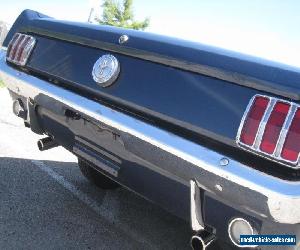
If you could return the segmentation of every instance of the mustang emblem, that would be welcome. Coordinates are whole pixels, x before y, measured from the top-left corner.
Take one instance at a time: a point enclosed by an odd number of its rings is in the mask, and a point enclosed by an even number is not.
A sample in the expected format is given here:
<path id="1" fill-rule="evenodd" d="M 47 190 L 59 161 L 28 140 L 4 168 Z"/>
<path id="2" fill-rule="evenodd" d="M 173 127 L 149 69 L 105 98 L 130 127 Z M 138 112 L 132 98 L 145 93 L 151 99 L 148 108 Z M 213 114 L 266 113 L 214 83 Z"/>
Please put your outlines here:
<path id="1" fill-rule="evenodd" d="M 92 75 L 95 82 L 96 81 L 100 86 L 105 87 L 107 87 L 113 84 L 114 82 L 117 78 L 119 74 L 120 70 L 120 66 L 118 61 L 117 58 L 112 55 L 108 54 L 101 56 L 96 62 L 93 67 Z"/>

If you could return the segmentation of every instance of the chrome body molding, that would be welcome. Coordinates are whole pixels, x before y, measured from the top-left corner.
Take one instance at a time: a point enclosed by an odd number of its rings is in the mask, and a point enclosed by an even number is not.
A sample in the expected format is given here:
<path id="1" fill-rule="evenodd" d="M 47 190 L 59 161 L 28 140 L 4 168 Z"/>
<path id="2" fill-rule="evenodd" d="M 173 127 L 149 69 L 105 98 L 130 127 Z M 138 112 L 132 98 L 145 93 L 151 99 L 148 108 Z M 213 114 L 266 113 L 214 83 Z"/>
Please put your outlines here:
<path id="1" fill-rule="evenodd" d="M 270 117 L 272 111 L 276 103 L 277 102 L 273 99 L 271 99 L 268 104 L 268 105 L 259 125 L 259 126 L 255 139 L 253 147 L 253 149 L 259 151 L 257 152 L 261 152 L 259 148 L 261 144 L 265 129 L 268 121 Z M 268 99 L 270 99 L 269 97 Z"/>
<path id="2" fill-rule="evenodd" d="M 294 169 L 300 169 L 300 153 L 298 156 L 296 161 L 290 161 L 282 158 L 281 153 L 287 134 L 297 110 L 300 106 L 298 104 L 280 99 L 263 95 L 254 95 L 251 99 L 245 111 L 239 127 L 238 132 L 236 138 L 236 142 L 238 146 L 245 150 L 268 159 Z M 260 147 L 265 130 L 266 125 L 275 105 L 278 102 L 285 103 L 290 105 L 288 113 L 284 122 L 277 141 L 274 152 L 271 154 L 266 153 L 261 150 Z M 253 145 L 247 145 L 240 141 L 240 138 L 245 121 L 256 97 L 261 97 L 268 98 L 269 102 L 264 114 L 259 125 L 258 129 Z"/>
<path id="3" fill-rule="evenodd" d="M 121 131 L 129 134 L 158 148 L 190 163 L 203 172 L 208 173 L 213 177 L 207 182 L 206 176 L 198 175 L 195 179 L 202 189 L 221 199 L 226 199 L 227 203 L 235 205 L 239 198 L 247 202 L 244 198 L 249 194 L 264 199 L 265 203 L 261 203 L 254 200 L 250 205 L 246 204 L 243 208 L 249 212 L 254 213 L 262 218 L 282 223 L 293 224 L 300 223 L 300 182 L 294 182 L 282 180 L 268 175 L 253 169 L 241 163 L 219 153 L 200 145 L 144 122 L 138 119 L 115 110 L 89 99 L 40 79 L 19 71 L 9 66 L 5 61 L 5 51 L 0 51 L 0 76 L 5 82 L 8 88 L 12 91 L 25 97 L 34 99 L 38 95 L 42 93 L 60 102 L 73 109 Z M 219 162 L 224 157 L 228 158 L 229 164 L 225 167 L 220 166 Z M 223 191 L 216 190 L 215 185 L 221 182 L 223 183 Z M 190 187 L 190 179 L 183 179 L 183 184 Z"/>

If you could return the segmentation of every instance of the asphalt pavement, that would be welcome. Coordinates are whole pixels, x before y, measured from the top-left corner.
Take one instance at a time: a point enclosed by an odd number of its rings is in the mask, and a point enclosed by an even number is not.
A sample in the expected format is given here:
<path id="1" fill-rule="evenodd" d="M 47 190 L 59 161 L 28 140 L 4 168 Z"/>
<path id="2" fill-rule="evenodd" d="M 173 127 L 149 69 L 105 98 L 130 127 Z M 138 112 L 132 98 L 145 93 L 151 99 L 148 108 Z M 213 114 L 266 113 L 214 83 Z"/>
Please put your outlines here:
<path id="1" fill-rule="evenodd" d="M 0 92 L 0 249 L 165 249 L 190 249 L 189 242 L 191 231 L 188 223 L 171 215 L 157 206 L 129 191 L 123 188 L 112 191 L 101 190 L 88 182 L 81 174 L 77 164 L 77 159 L 67 151 L 60 147 L 44 152 L 39 152 L 36 145 L 37 140 L 42 137 L 32 133 L 29 129 L 25 128 L 21 119 L 14 116 L 12 112 L 12 103 L 6 89 L 2 88 Z"/>

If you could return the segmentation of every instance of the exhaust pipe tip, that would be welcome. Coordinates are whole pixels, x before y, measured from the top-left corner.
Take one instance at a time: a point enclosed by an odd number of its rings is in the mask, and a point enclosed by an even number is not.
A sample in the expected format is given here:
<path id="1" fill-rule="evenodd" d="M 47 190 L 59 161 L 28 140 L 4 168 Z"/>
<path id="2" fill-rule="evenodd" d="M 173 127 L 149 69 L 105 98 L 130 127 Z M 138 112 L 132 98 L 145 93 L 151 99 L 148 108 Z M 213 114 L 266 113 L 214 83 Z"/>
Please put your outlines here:
<path id="1" fill-rule="evenodd" d="M 24 120 L 28 119 L 27 118 L 27 112 L 24 107 L 24 104 L 21 99 L 16 99 L 18 100 L 14 100 L 13 105 L 13 113 L 18 117 L 22 118 Z"/>
<path id="2" fill-rule="evenodd" d="M 47 137 L 39 140 L 38 139 L 37 145 L 39 150 L 42 151 L 48 150 L 58 146 L 60 145 L 55 141 L 54 140 L 52 137 Z"/>
<path id="3" fill-rule="evenodd" d="M 204 242 L 202 238 L 196 235 L 197 236 L 192 236 L 191 241 L 191 246 L 193 250 L 204 250 L 206 247 Z"/>
<path id="4" fill-rule="evenodd" d="M 203 250 L 207 249 L 208 246 L 214 241 L 215 237 L 215 235 L 204 230 L 191 237 L 191 246 L 193 250 Z"/>
<path id="5" fill-rule="evenodd" d="M 44 144 L 42 140 L 38 140 L 37 144 L 38 148 L 40 151 L 44 151 Z"/>

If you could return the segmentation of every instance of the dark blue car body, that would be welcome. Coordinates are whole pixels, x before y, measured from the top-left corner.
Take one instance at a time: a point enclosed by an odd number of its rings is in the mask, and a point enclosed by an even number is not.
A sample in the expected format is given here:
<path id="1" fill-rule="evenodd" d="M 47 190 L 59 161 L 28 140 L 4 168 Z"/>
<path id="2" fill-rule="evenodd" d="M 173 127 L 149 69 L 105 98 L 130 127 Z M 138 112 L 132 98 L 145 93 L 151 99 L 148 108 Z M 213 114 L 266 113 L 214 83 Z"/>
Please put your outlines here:
<path id="1" fill-rule="evenodd" d="M 22 93 L 23 88 L 19 86 L 20 91 L 13 85 L 8 86 L 14 100 L 20 99 L 27 104 L 29 99 L 34 103 L 35 117 L 31 119 L 33 132 L 51 135 L 58 143 L 77 155 L 94 164 L 99 163 L 118 170 L 118 175 L 114 176 L 100 168 L 96 169 L 115 181 L 163 207 L 170 212 L 188 221 L 191 217 L 191 181 L 195 181 L 200 191 L 200 208 L 204 228 L 229 247 L 235 249 L 228 235 L 228 225 L 233 218 L 243 218 L 251 223 L 259 234 L 299 234 L 300 213 L 298 210 L 289 216 L 289 209 L 281 203 L 280 208 L 283 212 L 278 215 L 272 206 L 273 193 L 278 194 L 278 201 L 287 204 L 292 200 L 295 207 L 300 196 L 300 171 L 296 168 L 288 168 L 278 163 L 250 153 L 237 146 L 236 137 L 243 116 L 250 99 L 257 94 L 280 98 L 298 104 L 300 100 L 300 69 L 204 45 L 142 32 L 105 26 L 59 21 L 27 9 L 18 17 L 2 46 L 7 47 L 14 34 L 18 32 L 34 36 L 37 42 L 29 61 L 23 68 L 7 63 L 0 70 L 8 82 L 18 78 L 13 72 L 18 71 L 30 76 L 26 82 L 36 78 L 35 89 L 39 88 L 39 83 L 49 83 L 50 88 L 41 87 L 41 92 L 32 96 Z M 103 54 L 112 54 L 120 61 L 120 75 L 113 85 L 103 88 L 96 84 L 92 76 L 92 68 L 97 59 Z M 97 108 L 91 111 L 97 103 L 104 108 L 98 112 L 104 119 L 91 115 L 97 113 Z M 125 34 L 130 38 L 125 44 L 119 44 L 119 37 Z M 229 160 L 228 168 L 222 166 L 218 163 L 224 158 Z M 79 118 L 66 116 L 66 110 L 77 113 Z M 85 112 L 75 105 L 78 95 L 78 107 L 83 107 L 91 113 Z M 119 115 L 114 117 L 114 113 L 106 110 L 112 110 Z"/>

